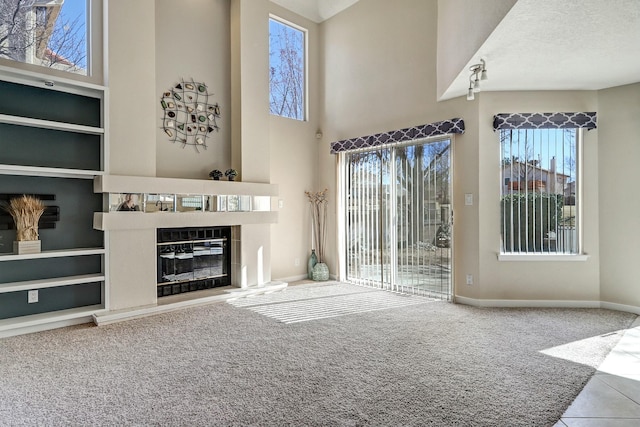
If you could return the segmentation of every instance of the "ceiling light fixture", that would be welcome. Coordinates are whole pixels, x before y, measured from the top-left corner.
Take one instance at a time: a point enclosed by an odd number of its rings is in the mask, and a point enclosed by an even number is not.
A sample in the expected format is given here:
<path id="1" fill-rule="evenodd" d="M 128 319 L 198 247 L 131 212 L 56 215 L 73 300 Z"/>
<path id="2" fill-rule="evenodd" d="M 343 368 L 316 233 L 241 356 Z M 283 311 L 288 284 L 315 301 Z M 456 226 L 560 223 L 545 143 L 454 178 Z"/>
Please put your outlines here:
<path id="1" fill-rule="evenodd" d="M 480 63 L 472 65 L 469 69 L 471 73 L 469 79 L 470 80 L 469 89 L 467 95 L 467 100 L 475 100 L 475 95 L 473 94 L 480 92 L 480 81 L 487 80 L 488 78 L 486 68 L 486 63 L 484 59 L 480 59 Z"/>

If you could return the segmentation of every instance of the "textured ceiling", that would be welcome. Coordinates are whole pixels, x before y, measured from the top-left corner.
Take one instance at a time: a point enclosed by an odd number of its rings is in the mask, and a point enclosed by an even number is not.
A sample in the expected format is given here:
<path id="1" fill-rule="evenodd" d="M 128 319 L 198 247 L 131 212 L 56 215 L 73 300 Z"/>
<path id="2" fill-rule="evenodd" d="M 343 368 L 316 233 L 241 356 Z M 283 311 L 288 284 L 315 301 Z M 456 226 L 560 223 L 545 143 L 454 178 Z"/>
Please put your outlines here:
<path id="1" fill-rule="evenodd" d="M 527 90 L 594 90 L 634 83 L 640 81 L 640 0 L 519 0 L 513 7 L 446 91 L 442 99 L 446 99 L 464 95 L 469 87 L 469 67 L 481 58 L 486 59 L 489 80 L 482 82 L 482 91 Z"/>
<path id="2" fill-rule="evenodd" d="M 533 90 L 594 90 L 634 83 L 640 81 L 640 0 L 519 0 L 495 29 L 445 92 L 441 99 L 447 99 L 465 95 L 469 85 L 469 67 L 483 58 L 487 63 L 489 80 L 482 82 L 482 91 Z M 359 0 L 271 0 L 278 4 L 315 22 L 320 23 L 354 4 Z"/>

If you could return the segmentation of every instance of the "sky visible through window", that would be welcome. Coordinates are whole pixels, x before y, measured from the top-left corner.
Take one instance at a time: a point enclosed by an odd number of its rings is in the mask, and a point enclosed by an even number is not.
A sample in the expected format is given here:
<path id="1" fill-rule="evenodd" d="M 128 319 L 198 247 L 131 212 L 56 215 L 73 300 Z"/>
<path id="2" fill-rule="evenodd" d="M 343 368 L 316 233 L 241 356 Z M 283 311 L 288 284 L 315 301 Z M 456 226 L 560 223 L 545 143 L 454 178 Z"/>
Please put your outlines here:
<path id="1" fill-rule="evenodd" d="M 305 120 L 305 32 L 275 19 L 269 19 L 270 41 L 270 69 L 269 73 L 270 85 L 270 113 L 276 115 L 299 120 Z"/>
<path id="2" fill-rule="evenodd" d="M 86 0 L 65 0 L 61 9 L 59 18 L 56 23 L 56 27 L 61 31 L 72 31 L 78 26 L 78 35 L 82 40 L 78 47 L 80 51 L 78 57 L 78 61 L 75 65 L 85 70 L 87 69 L 87 39 L 86 35 L 87 31 L 87 10 L 86 8 L 87 4 Z"/>
<path id="3" fill-rule="evenodd" d="M 87 0 L 67 0 L 58 2 L 39 0 L 0 0 L 0 58 L 26 63 L 78 74 L 87 75 L 88 40 L 87 29 Z"/>

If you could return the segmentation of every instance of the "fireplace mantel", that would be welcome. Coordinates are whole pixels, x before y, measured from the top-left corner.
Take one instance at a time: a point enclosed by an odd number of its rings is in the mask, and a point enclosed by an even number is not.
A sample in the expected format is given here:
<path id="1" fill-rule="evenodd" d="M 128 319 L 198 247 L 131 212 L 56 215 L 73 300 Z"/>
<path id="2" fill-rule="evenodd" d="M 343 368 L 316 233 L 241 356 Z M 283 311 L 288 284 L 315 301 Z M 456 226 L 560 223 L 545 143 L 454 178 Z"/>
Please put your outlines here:
<path id="1" fill-rule="evenodd" d="M 278 223 L 278 211 L 266 211 L 257 211 L 212 212 L 206 211 L 182 212 L 94 212 L 94 228 L 101 231 L 114 230 L 126 230 L 183 227 L 214 226 L 224 226 Z M 278 193 L 278 186 L 274 184 L 204 180 L 165 178 L 115 175 L 102 175 L 94 178 L 94 192 L 101 193 L 185 194 L 192 195 L 227 195 L 265 197 L 276 197 Z"/>

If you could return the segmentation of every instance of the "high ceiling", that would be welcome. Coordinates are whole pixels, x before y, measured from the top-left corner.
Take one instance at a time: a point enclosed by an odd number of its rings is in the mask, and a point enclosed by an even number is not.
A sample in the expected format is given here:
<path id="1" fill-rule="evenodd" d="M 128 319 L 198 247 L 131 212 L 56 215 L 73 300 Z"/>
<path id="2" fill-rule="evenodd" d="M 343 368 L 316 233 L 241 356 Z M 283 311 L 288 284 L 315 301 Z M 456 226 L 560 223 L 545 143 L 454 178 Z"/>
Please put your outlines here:
<path id="1" fill-rule="evenodd" d="M 271 0 L 275 3 L 304 17 L 314 22 L 319 23 L 331 17 L 352 5 L 360 0 Z"/>
<path id="2" fill-rule="evenodd" d="M 464 95 L 469 87 L 469 67 L 482 58 L 486 60 L 489 79 L 482 82 L 482 91 L 531 90 L 594 90 L 634 83 L 640 81 L 640 0 L 518 0 L 513 7 L 450 86 L 442 98 L 446 99 Z"/>
<path id="3" fill-rule="evenodd" d="M 447 99 L 465 95 L 469 85 L 469 67 L 482 58 L 486 60 L 489 80 L 482 82 L 482 91 L 531 90 L 594 90 L 634 83 L 640 81 L 640 0 L 519 0 L 512 8 L 445 92 L 441 99 Z M 276 3 L 315 22 L 321 22 L 340 12 L 359 0 L 271 0 Z"/>

